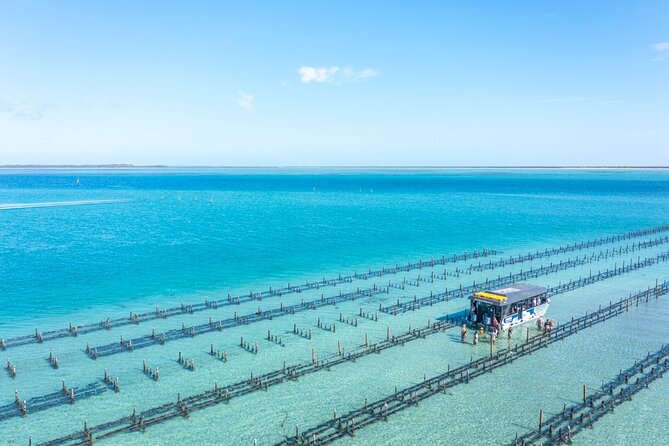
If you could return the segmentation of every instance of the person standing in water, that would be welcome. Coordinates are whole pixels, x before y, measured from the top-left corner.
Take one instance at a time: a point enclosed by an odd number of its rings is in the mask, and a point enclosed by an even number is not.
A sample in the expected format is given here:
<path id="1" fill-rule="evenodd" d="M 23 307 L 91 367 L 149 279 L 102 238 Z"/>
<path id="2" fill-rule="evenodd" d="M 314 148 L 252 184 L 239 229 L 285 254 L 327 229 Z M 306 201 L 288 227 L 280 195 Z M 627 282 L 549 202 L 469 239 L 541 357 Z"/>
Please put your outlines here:
<path id="1" fill-rule="evenodd" d="M 462 324 L 461 333 L 461 342 L 466 343 L 467 333 L 467 329 L 466 324 Z"/>

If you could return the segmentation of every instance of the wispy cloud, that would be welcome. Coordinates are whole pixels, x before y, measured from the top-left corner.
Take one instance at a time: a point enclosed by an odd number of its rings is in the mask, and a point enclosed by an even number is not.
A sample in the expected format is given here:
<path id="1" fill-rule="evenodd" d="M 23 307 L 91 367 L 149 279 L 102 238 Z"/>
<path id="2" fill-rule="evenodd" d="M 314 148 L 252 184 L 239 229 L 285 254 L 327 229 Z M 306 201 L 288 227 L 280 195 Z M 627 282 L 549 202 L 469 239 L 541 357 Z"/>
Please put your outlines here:
<path id="1" fill-rule="evenodd" d="M 547 99 L 546 98 L 545 102 L 554 103 L 570 103 L 585 102 L 590 100 L 590 98 L 574 96 L 572 97 L 558 97 Z"/>
<path id="2" fill-rule="evenodd" d="M 662 135 L 666 133 L 661 131 L 650 129 L 630 129 L 623 132 L 623 136 L 638 137 L 653 137 Z"/>
<path id="3" fill-rule="evenodd" d="M 659 42 L 652 45 L 651 46 L 652 49 L 658 54 L 656 58 L 654 59 L 655 61 L 664 60 L 669 60 L 669 42 Z"/>
<path id="4" fill-rule="evenodd" d="M 317 83 L 324 83 L 339 84 L 355 82 L 369 79 L 374 77 L 379 74 L 377 70 L 369 68 L 361 70 L 355 70 L 349 66 L 343 68 L 338 66 L 324 67 L 301 66 L 298 70 L 301 82 L 307 84 L 312 82 Z"/>
<path id="5" fill-rule="evenodd" d="M 325 67 L 314 67 L 302 66 L 297 70 L 301 77 L 301 81 L 304 83 L 315 82 L 320 83 L 329 82 L 333 82 L 335 77 L 340 70 L 340 68 L 335 66 L 327 68 Z"/>
<path id="6" fill-rule="evenodd" d="M 246 110 L 250 111 L 254 111 L 254 97 L 246 92 L 239 91 L 235 99 L 238 106 Z"/>
<path id="7" fill-rule="evenodd" d="M 50 103 L 37 103 L 29 101 L 17 102 L 0 101 L 0 113 L 5 113 L 17 119 L 36 120 L 41 119 L 44 115 L 45 112 L 55 107 L 55 105 Z"/>
<path id="8" fill-rule="evenodd" d="M 544 102 L 551 103 L 570 103 L 593 104 L 600 104 L 604 105 L 613 104 L 620 104 L 625 102 L 623 100 L 615 99 L 601 99 L 586 97 L 572 96 L 574 97 L 557 97 L 544 100 Z"/>

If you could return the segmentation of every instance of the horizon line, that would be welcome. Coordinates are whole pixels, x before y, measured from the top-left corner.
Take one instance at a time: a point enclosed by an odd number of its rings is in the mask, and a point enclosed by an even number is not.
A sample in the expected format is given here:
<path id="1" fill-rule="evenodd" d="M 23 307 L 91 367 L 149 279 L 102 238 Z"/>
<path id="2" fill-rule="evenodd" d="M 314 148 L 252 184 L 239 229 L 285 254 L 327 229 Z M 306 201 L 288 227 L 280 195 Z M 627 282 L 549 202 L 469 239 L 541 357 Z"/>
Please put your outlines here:
<path id="1" fill-rule="evenodd" d="M 0 169 L 166 169 L 175 168 L 198 169 L 216 168 L 235 169 L 669 169 L 669 165 L 665 166 L 639 165 L 439 165 L 435 166 L 419 165 L 164 165 L 160 164 L 150 165 L 139 165 L 120 163 L 110 163 L 108 164 L 12 164 L 0 165 Z"/>

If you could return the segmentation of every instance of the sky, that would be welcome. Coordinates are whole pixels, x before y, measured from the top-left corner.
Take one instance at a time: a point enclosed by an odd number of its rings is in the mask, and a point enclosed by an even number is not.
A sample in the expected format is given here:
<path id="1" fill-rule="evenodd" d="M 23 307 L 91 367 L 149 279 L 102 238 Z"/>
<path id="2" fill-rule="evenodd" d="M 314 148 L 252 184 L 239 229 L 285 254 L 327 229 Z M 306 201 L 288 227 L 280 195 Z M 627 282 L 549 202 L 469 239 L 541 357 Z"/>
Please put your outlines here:
<path id="1" fill-rule="evenodd" d="M 112 2 L 0 0 L 0 164 L 91 164 L 128 163 L 141 165 L 310 166 L 616 165 L 669 166 L 669 1 L 368 1 L 119 1 Z"/>

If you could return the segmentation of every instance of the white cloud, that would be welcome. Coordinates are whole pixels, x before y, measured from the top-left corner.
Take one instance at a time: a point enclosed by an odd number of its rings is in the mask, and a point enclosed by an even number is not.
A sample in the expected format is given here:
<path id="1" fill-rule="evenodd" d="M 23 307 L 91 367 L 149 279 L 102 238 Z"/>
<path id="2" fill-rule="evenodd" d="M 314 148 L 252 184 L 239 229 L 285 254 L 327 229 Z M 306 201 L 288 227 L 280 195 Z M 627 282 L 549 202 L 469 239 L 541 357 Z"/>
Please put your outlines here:
<path id="1" fill-rule="evenodd" d="M 355 71 L 350 68 L 344 68 L 342 73 L 345 80 L 348 81 L 355 81 L 368 79 L 374 77 L 378 75 L 378 71 L 370 68 L 367 68 L 360 71 Z"/>
<path id="2" fill-rule="evenodd" d="M 669 42 L 659 42 L 652 45 L 651 48 L 657 53 L 658 53 L 657 57 L 652 60 L 656 61 L 669 60 Z"/>
<path id="3" fill-rule="evenodd" d="M 317 67 L 303 66 L 298 69 L 301 82 L 306 84 L 311 82 L 320 83 L 326 83 L 339 84 L 355 82 L 369 79 L 378 75 L 378 71 L 370 68 L 357 71 L 350 67 L 346 67 L 342 68 L 337 66 L 325 67 Z"/>
<path id="4" fill-rule="evenodd" d="M 323 67 L 314 67 L 302 66 L 297 70 L 301 77 L 301 81 L 304 83 L 315 82 L 321 83 L 328 82 L 333 82 L 336 74 L 340 71 L 340 67 L 334 66 L 329 68 Z"/>
<path id="5" fill-rule="evenodd" d="M 254 111 L 254 97 L 246 92 L 239 91 L 235 99 L 238 106 L 246 110 L 250 111 Z"/>
<path id="6" fill-rule="evenodd" d="M 603 99 L 575 96 L 570 97 L 557 97 L 544 100 L 544 102 L 551 103 L 562 103 L 569 104 L 567 103 L 582 104 L 599 104 L 604 105 L 617 104 L 621 104 L 625 102 L 618 99 Z"/>
<path id="7" fill-rule="evenodd" d="M 665 132 L 649 129 L 630 129 L 623 132 L 623 136 L 638 137 L 653 137 L 663 135 Z"/>
<path id="8" fill-rule="evenodd" d="M 669 51 L 669 42 L 660 42 L 653 45 L 652 44 L 652 48 L 656 51 Z"/>
<path id="9" fill-rule="evenodd" d="M 558 97 L 547 99 L 546 98 L 545 102 L 554 103 L 570 103 L 583 102 L 590 101 L 590 98 L 574 96 L 570 96 L 568 97 Z"/>
<path id="10" fill-rule="evenodd" d="M 16 103 L 0 101 L 0 113 L 6 113 L 17 119 L 36 120 L 41 119 L 46 111 L 53 109 L 56 105 L 49 103 L 38 103 L 29 101 L 25 101 Z"/>

